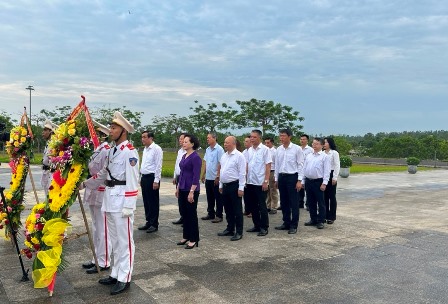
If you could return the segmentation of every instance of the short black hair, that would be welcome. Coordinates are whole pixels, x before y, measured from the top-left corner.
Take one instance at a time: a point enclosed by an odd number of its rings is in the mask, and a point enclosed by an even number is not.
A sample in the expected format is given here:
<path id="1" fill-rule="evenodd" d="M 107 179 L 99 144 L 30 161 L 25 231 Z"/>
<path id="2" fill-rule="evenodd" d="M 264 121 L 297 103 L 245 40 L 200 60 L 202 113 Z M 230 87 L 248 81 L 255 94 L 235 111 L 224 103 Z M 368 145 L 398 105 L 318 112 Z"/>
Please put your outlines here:
<path id="1" fill-rule="evenodd" d="M 191 134 L 186 133 L 184 136 L 184 138 L 187 138 L 188 136 L 190 143 L 194 144 L 193 145 L 193 150 L 197 150 L 199 148 L 200 144 L 200 143 L 197 137 Z"/>
<path id="2" fill-rule="evenodd" d="M 287 128 L 282 128 L 284 129 L 280 129 L 279 132 L 281 134 L 286 134 L 288 136 L 292 136 L 292 132 L 291 129 Z"/>
<path id="3" fill-rule="evenodd" d="M 272 143 L 274 143 L 275 142 L 273 138 L 270 136 L 268 136 L 264 138 L 264 140 L 268 140 Z"/>
<path id="4" fill-rule="evenodd" d="M 152 138 L 154 139 L 155 137 L 153 132 L 148 130 L 143 131 L 141 134 L 144 135 L 142 134 L 146 133 L 148 138 Z"/>
<path id="5" fill-rule="evenodd" d="M 304 133 L 305 134 L 303 134 L 299 137 L 306 137 L 309 141 L 309 135 L 308 135 Z"/>
<path id="6" fill-rule="evenodd" d="M 185 132 L 183 132 L 179 134 L 179 137 L 184 136 L 188 133 Z"/>
<path id="7" fill-rule="evenodd" d="M 314 137 L 314 139 L 312 140 L 319 141 L 323 146 L 324 144 L 324 139 L 320 137 Z"/>
<path id="8" fill-rule="evenodd" d="M 255 129 L 250 132 L 252 133 L 257 133 L 261 139 L 262 135 L 262 131 L 257 129 Z"/>
<path id="9" fill-rule="evenodd" d="M 210 135 L 215 139 L 217 139 L 217 134 L 214 132 L 208 132 L 208 135 Z"/>

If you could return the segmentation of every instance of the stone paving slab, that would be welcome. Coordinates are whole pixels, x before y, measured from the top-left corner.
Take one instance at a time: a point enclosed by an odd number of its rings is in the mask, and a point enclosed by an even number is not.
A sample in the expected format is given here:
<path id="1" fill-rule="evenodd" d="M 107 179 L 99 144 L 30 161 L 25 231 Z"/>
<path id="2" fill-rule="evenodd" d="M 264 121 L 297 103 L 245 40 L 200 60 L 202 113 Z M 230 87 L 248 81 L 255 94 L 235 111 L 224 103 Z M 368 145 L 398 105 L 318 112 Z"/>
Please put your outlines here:
<path id="1" fill-rule="evenodd" d="M 186 250 L 175 244 L 182 237 L 181 228 L 170 223 L 178 218 L 174 187 L 169 180 L 163 180 L 161 187 L 160 230 L 150 235 L 135 228 L 144 222 L 144 212 L 140 196 L 138 201 L 134 234 L 136 246 L 133 280 L 129 292 L 113 297 L 109 295 L 109 288 L 97 283 L 99 275 L 87 275 L 79 265 L 90 258 L 87 236 L 71 240 L 65 244 L 66 257 L 70 265 L 57 278 L 54 297 L 49 298 L 46 289 L 34 289 L 31 282 L 20 283 L 21 273 L 17 257 L 10 242 L 0 240 L 0 303 L 229 303 L 446 303 L 448 298 L 447 282 L 448 258 L 446 254 L 448 230 L 446 219 L 448 212 L 448 170 L 419 171 L 416 175 L 404 173 L 358 174 L 338 181 L 338 221 L 322 230 L 303 226 L 309 215 L 301 208 L 299 232 L 295 235 L 289 235 L 284 231 L 277 231 L 272 228 L 281 223 L 281 212 L 270 216 L 270 229 L 267 237 L 261 238 L 246 232 L 240 242 L 230 242 L 228 237 L 219 237 L 215 234 L 225 229 L 225 222 L 215 224 L 200 220 L 200 241 L 198 249 Z M 74 233 L 82 233 L 84 229 L 79 206 L 75 205 L 70 210 Z M 199 217 L 206 214 L 205 190 L 203 186 L 198 211 Z M 27 189 L 27 214 L 34 203 L 34 195 L 28 182 Z M 0 168 L 0 185 L 8 183 L 8 172 Z M 252 227 L 251 219 L 244 218 L 245 229 Z M 33 170 L 35 182 L 39 180 L 39 172 Z M 31 261 L 25 259 L 26 268 L 31 268 Z M 39 197 L 43 198 L 43 191 L 38 191 Z"/>

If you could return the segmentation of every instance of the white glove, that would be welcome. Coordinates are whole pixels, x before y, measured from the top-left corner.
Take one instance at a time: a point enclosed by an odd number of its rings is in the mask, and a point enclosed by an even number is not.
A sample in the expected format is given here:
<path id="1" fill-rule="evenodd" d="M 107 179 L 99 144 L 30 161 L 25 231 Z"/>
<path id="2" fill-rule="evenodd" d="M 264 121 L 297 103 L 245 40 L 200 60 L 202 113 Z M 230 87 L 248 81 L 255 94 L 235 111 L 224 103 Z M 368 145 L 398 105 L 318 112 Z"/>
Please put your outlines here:
<path id="1" fill-rule="evenodd" d="M 133 209 L 131 208 L 124 207 L 122 210 L 122 216 L 123 218 L 127 218 L 131 216 L 133 213 Z"/>

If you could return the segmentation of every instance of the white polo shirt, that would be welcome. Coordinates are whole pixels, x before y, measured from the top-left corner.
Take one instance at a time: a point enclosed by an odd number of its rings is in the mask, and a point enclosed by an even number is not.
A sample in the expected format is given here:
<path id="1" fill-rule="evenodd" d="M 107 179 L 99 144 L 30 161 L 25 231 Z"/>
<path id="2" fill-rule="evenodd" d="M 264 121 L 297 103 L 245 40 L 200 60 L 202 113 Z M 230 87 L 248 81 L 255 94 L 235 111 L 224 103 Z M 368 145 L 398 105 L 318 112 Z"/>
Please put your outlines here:
<path id="1" fill-rule="evenodd" d="M 302 151 L 301 147 L 291 142 L 286 148 L 282 145 L 277 148 L 276 155 L 276 160 L 277 162 L 275 172 L 275 181 L 278 181 L 278 177 L 280 173 L 293 174 L 298 172 L 298 180 L 302 181 L 303 175 L 303 165 L 305 157 Z"/>
<path id="2" fill-rule="evenodd" d="M 256 148 L 252 147 L 248 149 L 248 165 L 247 180 L 247 184 L 249 184 L 261 186 L 265 179 L 266 165 L 272 163 L 271 153 L 268 148 L 264 145 L 260 143 Z"/>

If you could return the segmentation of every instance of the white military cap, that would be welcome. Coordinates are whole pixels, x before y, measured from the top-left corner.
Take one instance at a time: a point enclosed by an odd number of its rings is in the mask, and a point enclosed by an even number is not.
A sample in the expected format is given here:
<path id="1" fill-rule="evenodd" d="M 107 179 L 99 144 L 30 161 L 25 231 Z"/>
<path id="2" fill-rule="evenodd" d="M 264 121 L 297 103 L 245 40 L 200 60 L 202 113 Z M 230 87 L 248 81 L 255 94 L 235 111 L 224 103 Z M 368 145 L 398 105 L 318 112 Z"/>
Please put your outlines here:
<path id="1" fill-rule="evenodd" d="M 108 128 L 102 124 L 94 120 L 93 119 L 93 124 L 94 124 L 96 128 L 95 129 L 105 134 L 105 135 L 109 135 L 109 133 L 110 133 Z"/>
<path id="2" fill-rule="evenodd" d="M 55 124 L 48 119 L 46 119 L 44 123 L 44 129 L 46 128 L 52 130 L 50 131 L 55 131 L 55 129 L 59 126 Z"/>
<path id="3" fill-rule="evenodd" d="M 130 133 L 134 133 L 135 132 L 134 128 L 127 119 L 124 118 L 120 112 L 116 111 L 114 114 L 112 121 L 110 124 L 114 123 L 118 125 L 123 127 L 125 129 Z"/>

